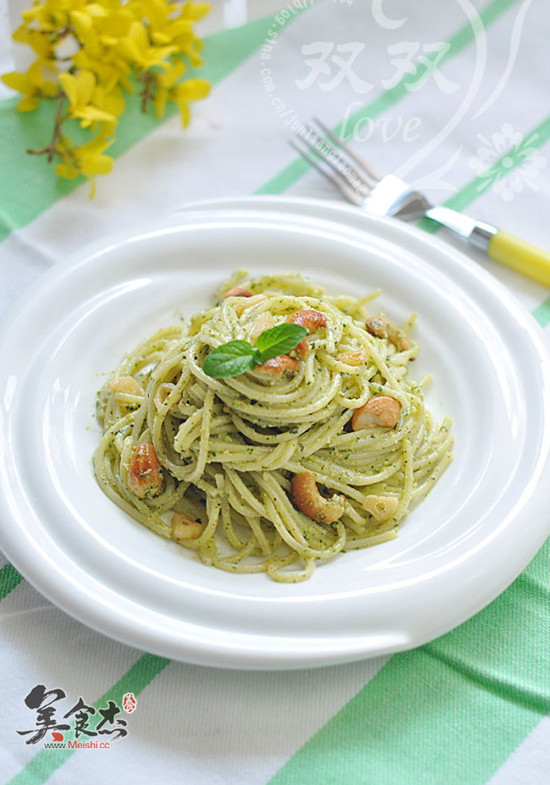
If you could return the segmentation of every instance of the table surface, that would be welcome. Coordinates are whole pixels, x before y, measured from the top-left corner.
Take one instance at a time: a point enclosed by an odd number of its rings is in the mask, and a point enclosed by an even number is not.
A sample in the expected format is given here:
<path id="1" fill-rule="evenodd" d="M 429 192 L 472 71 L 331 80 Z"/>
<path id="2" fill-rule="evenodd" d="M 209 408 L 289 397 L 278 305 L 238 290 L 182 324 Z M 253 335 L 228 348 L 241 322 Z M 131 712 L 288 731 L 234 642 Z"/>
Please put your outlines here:
<path id="1" fill-rule="evenodd" d="M 261 193 L 336 198 L 330 184 L 298 162 L 287 143 L 291 125 L 317 115 L 349 136 L 356 150 L 383 172 L 394 172 L 414 182 L 430 196 L 550 249 L 550 188 L 547 41 L 550 7 L 545 0 L 424 0 L 414 5 L 403 0 L 260 0 L 233 2 L 216 4 L 206 25 L 203 74 L 214 86 L 210 98 L 194 105 L 191 126 L 182 132 L 177 116 L 158 121 L 136 115 L 120 124 L 114 171 L 98 181 L 93 201 L 86 183 L 58 183 L 45 164 L 23 152 L 42 132 L 40 113 L 18 114 L 13 94 L 3 88 L 0 104 L 0 314 L 47 269 L 87 243 L 132 228 L 194 200 Z M 487 608 L 447 635 L 413 651 L 351 664 L 293 672 L 247 672 L 210 669 L 174 662 L 119 644 L 83 626 L 44 599 L 4 558 L 0 563 L 1 663 L 4 676 L 0 744 L 1 781 L 23 783 L 105 781 L 189 783 L 387 785 L 544 785 L 550 781 L 550 582 L 548 541 L 518 579 Z M 59 717 L 81 699 L 103 713 L 111 749 L 46 749 L 43 742 L 17 732 L 37 728 L 37 706 L 52 701 Z M 546 331 L 550 322 L 549 290 L 469 250 L 469 255 L 506 285 Z M 12 67 L 6 3 L 0 6 L 0 69 Z M 135 695 L 136 710 L 115 712 L 126 692 Z"/>

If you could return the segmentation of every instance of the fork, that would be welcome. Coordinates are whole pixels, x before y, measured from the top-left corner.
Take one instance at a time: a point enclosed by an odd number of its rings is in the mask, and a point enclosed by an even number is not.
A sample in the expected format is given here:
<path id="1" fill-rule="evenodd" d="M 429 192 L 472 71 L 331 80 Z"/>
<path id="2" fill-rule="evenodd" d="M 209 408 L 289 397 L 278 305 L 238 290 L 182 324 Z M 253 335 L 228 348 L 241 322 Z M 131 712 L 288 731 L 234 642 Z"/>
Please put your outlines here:
<path id="1" fill-rule="evenodd" d="M 303 128 L 289 143 L 305 159 L 335 185 L 350 202 L 374 215 L 394 217 L 406 221 L 411 221 L 425 217 L 443 226 L 484 252 L 493 259 L 545 285 L 550 287 L 550 253 L 531 244 L 490 224 L 476 220 L 462 213 L 443 206 L 433 206 L 425 196 L 394 175 L 378 176 L 370 166 L 318 119 L 313 119 L 317 129 L 310 125 Z"/>

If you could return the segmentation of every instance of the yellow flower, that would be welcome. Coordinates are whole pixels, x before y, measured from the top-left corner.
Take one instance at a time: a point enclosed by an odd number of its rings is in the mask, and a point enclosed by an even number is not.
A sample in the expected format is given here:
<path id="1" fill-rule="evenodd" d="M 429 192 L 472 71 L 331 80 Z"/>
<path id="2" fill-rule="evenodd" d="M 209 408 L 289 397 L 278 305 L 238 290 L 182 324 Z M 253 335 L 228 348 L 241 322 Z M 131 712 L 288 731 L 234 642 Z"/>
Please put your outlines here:
<path id="1" fill-rule="evenodd" d="M 94 104 L 101 109 L 114 116 L 119 116 L 124 112 L 125 106 L 125 101 L 121 89 L 115 86 L 109 90 L 104 89 L 102 86 L 98 85 L 94 92 Z"/>
<path id="2" fill-rule="evenodd" d="M 90 4 L 83 10 L 72 11 L 70 17 L 76 34 L 80 42 L 88 48 L 92 48 L 96 58 L 103 48 L 109 50 L 117 46 L 121 38 L 128 35 L 129 29 L 134 18 L 125 8 L 107 11 L 104 7 L 97 4 Z"/>
<path id="3" fill-rule="evenodd" d="M 55 171 L 59 176 L 69 179 L 74 179 L 81 174 L 91 181 L 90 199 L 95 195 L 95 185 L 94 176 L 107 174 L 112 170 L 113 158 L 103 154 L 104 150 L 112 144 L 114 140 L 108 137 L 109 131 L 102 130 L 94 139 L 78 148 L 73 146 L 65 137 L 58 146 L 64 161 L 57 165 Z"/>
<path id="4" fill-rule="evenodd" d="M 36 0 L 31 8 L 27 9 L 22 12 L 21 16 L 25 24 L 33 29 L 41 31 L 42 37 L 49 38 L 42 33 L 51 33 L 54 40 L 63 31 L 70 27 L 70 15 L 73 10 L 84 10 L 87 4 L 86 0 Z"/>
<path id="5" fill-rule="evenodd" d="M 67 22 L 67 18 L 65 14 L 60 11 L 56 11 L 47 4 L 35 3 L 31 8 L 23 11 L 21 16 L 25 24 L 32 24 L 34 28 L 39 28 L 41 31 L 53 33 L 59 29 L 65 27 Z M 44 38 L 47 36 L 41 36 Z"/>
<path id="6" fill-rule="evenodd" d="M 5 84 L 22 94 L 18 109 L 25 111 L 35 109 L 40 99 L 49 98 L 57 102 L 50 143 L 33 153 L 47 156 L 49 162 L 56 158 L 58 176 L 72 179 L 81 175 L 91 180 L 93 196 L 95 175 L 109 173 L 114 160 L 103 152 L 112 142 L 117 118 L 125 109 L 124 92 L 134 92 L 134 85 L 139 85 L 142 112 L 154 102 L 158 117 L 163 116 L 167 101 L 177 103 L 184 127 L 190 120 L 190 103 L 207 96 L 211 86 L 203 79 L 182 80 L 188 65 L 196 66 L 202 63 L 199 53 L 203 43 L 193 31 L 194 24 L 209 11 L 209 3 L 180 0 L 32 0 L 33 6 L 22 13 L 23 23 L 13 35 L 15 40 L 33 48 L 37 60 L 26 73 L 9 73 L 2 78 Z M 84 135 L 89 141 L 79 147 L 65 132 L 71 128 L 71 120 L 77 120 L 83 129 L 89 129 Z"/>
<path id="7" fill-rule="evenodd" d="M 210 10 L 209 3 L 187 3 L 178 7 L 163 0 L 136 0 L 136 9 L 140 15 L 147 19 L 152 43 L 159 45 L 168 45 L 183 37 L 189 43 L 190 38 L 197 40 L 192 31 L 193 24 Z"/>
<path id="8" fill-rule="evenodd" d="M 166 59 L 177 51 L 176 45 L 159 47 L 150 45 L 147 31 L 143 23 L 139 21 L 134 21 L 131 26 L 127 37 L 122 38 L 119 45 L 122 52 L 132 61 L 142 69 L 147 70 L 154 66 L 158 66 L 163 68 L 167 67 Z"/>
<path id="9" fill-rule="evenodd" d="M 200 67 L 203 63 L 203 61 L 199 54 L 203 46 L 203 42 L 195 36 L 193 32 L 188 33 L 183 33 L 176 37 L 174 41 L 179 53 L 186 55 L 194 68 Z"/>
<path id="10" fill-rule="evenodd" d="M 96 76 L 89 71 L 82 70 L 76 76 L 66 73 L 59 75 L 59 82 L 70 103 L 68 111 L 70 117 L 80 119 L 81 127 L 88 127 L 94 122 L 103 122 L 113 124 L 117 122 L 115 116 L 98 108 L 92 104 L 96 82 Z"/>
<path id="11" fill-rule="evenodd" d="M 166 69 L 165 73 L 157 74 L 157 85 L 154 102 L 156 114 L 158 118 L 163 118 L 167 100 L 175 100 L 175 86 L 185 71 L 185 64 L 179 59 L 170 64 L 169 68 Z"/>
<path id="12" fill-rule="evenodd" d="M 110 14 L 109 10 L 100 3 L 85 3 L 84 9 L 86 14 L 93 18 L 107 18 Z"/>
<path id="13" fill-rule="evenodd" d="M 190 79 L 185 82 L 178 82 L 185 71 L 185 64 L 180 60 L 175 60 L 164 73 L 156 75 L 156 89 L 154 103 L 157 117 L 163 117 L 167 100 L 177 101 L 182 121 L 183 128 L 187 126 L 190 119 L 189 102 L 204 98 L 210 93 L 210 84 L 204 79 Z"/>
<path id="14" fill-rule="evenodd" d="M 43 61 L 38 60 L 31 66 L 27 72 L 23 74 L 16 72 L 8 73 L 1 77 L 2 81 L 9 87 L 23 94 L 23 98 L 19 101 L 18 108 L 22 112 L 34 110 L 38 104 L 38 99 L 42 97 L 51 97 L 55 95 L 58 89 L 55 83 L 45 80 L 43 76 L 43 66 L 46 65 Z"/>
<path id="15" fill-rule="evenodd" d="M 182 18 L 190 19 L 194 22 L 198 21 L 209 13 L 211 6 L 209 2 L 194 2 L 190 1 L 185 3 L 182 10 Z"/>
<path id="16" fill-rule="evenodd" d="M 188 125 L 190 118 L 189 102 L 199 100 L 208 96 L 210 89 L 210 85 L 206 80 L 200 79 L 190 79 L 176 86 L 176 94 L 175 99 L 178 105 L 183 127 Z"/>
<path id="17" fill-rule="evenodd" d="M 70 19 L 76 35 L 81 43 L 86 43 L 92 30 L 93 22 L 92 15 L 83 11 L 72 11 L 70 15 Z"/>
<path id="18" fill-rule="evenodd" d="M 95 75 L 97 83 L 101 85 L 108 93 L 111 90 L 119 83 L 128 93 L 133 91 L 132 86 L 128 87 L 127 78 L 131 71 L 130 67 L 126 63 L 117 61 L 116 57 L 111 56 L 107 53 L 103 53 L 102 58 L 95 58 L 87 47 L 74 55 L 73 61 L 76 68 L 80 71 L 90 71 Z"/>
<path id="19" fill-rule="evenodd" d="M 23 23 L 13 34 L 13 40 L 19 43 L 25 44 L 31 47 L 38 57 L 44 60 L 52 57 L 54 52 L 53 46 L 50 40 L 49 36 L 45 35 L 38 30 L 28 29 Z"/>
<path id="20" fill-rule="evenodd" d="M 199 67 L 203 62 L 199 54 L 202 49 L 203 43 L 190 28 L 189 32 L 183 31 L 174 37 L 173 43 L 178 47 L 178 51 L 186 55 L 189 59 L 193 67 Z M 186 2 L 182 9 L 179 19 L 192 25 L 197 21 L 204 17 L 210 10 L 210 4 L 203 2 Z"/>

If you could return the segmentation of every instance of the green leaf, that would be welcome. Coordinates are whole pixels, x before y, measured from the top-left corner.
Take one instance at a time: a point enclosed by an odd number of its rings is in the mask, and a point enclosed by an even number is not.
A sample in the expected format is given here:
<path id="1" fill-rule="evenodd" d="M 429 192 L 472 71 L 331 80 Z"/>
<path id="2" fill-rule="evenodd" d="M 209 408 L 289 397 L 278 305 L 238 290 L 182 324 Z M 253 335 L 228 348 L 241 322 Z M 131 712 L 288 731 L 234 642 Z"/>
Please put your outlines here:
<path id="1" fill-rule="evenodd" d="M 305 337 L 308 333 L 307 329 L 300 325 L 284 323 L 264 331 L 258 336 L 255 346 L 261 351 L 262 362 L 288 352 L 296 347 Z"/>
<path id="2" fill-rule="evenodd" d="M 234 377 L 253 369 L 257 365 L 263 361 L 258 350 L 251 346 L 248 342 L 240 340 L 235 340 L 224 344 L 213 350 L 205 359 L 202 366 L 205 373 L 213 378 L 225 378 Z"/>
<path id="3" fill-rule="evenodd" d="M 305 328 L 299 325 L 285 323 L 269 329 L 261 333 L 256 340 L 256 348 L 246 341 L 238 340 L 231 341 L 214 349 L 205 359 L 202 366 L 205 373 L 213 378 L 228 378 L 238 376 L 275 357 L 286 353 L 294 348 L 304 339 L 308 332 Z"/>

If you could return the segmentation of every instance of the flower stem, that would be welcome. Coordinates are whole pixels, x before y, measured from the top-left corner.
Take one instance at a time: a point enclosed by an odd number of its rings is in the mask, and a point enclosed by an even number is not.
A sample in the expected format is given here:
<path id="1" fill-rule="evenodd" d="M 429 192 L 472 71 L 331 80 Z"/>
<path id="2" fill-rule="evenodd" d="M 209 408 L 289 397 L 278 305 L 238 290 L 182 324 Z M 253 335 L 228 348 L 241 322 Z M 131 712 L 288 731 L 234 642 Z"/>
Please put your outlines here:
<path id="1" fill-rule="evenodd" d="M 141 110 L 143 114 L 147 112 L 149 102 L 154 98 L 154 91 L 157 85 L 156 75 L 152 71 L 148 70 L 143 73 L 140 79 L 144 86 L 142 92 L 140 93 L 141 103 Z"/>
<path id="2" fill-rule="evenodd" d="M 27 152 L 31 154 L 40 155 L 47 155 L 48 164 L 52 162 L 55 155 L 62 155 L 57 148 L 57 145 L 61 131 L 61 126 L 65 119 L 63 115 L 66 97 L 62 91 L 60 91 L 52 98 L 58 100 L 58 104 L 55 116 L 54 128 L 51 140 L 49 145 L 42 149 L 28 149 Z"/>

